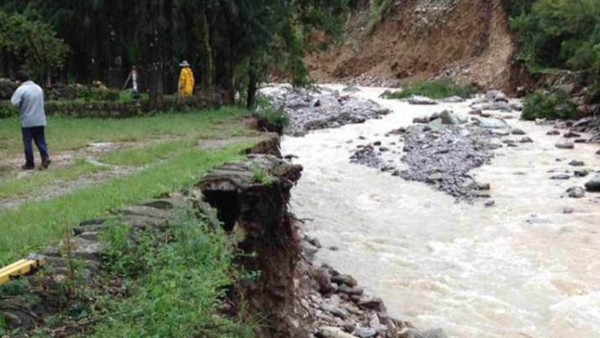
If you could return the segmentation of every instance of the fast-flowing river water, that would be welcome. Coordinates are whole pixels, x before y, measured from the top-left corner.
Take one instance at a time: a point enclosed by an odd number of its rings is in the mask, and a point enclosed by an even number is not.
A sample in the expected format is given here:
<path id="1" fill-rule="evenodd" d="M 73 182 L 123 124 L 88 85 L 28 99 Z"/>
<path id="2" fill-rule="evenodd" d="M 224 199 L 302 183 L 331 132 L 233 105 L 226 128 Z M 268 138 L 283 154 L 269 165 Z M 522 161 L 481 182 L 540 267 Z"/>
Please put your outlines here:
<path id="1" fill-rule="evenodd" d="M 499 149 L 491 164 L 473 171 L 478 181 L 491 183 L 495 207 L 484 207 L 482 201 L 456 203 L 455 199 L 422 183 L 408 181 L 365 167 L 348 163 L 356 144 L 381 141 L 384 145 L 399 141 L 400 136 L 384 137 L 390 130 L 410 125 L 413 118 L 448 109 L 465 113 L 469 111 L 467 103 L 432 106 L 413 106 L 399 101 L 378 99 L 384 88 L 362 88 L 355 96 L 372 99 L 393 111 L 382 119 L 335 129 L 315 131 L 304 137 L 285 137 L 282 145 L 284 154 L 294 154 L 305 169 L 303 177 L 293 193 L 292 209 L 299 217 L 307 219 L 305 230 L 324 245 L 316 257 L 357 278 L 367 291 L 384 299 L 391 314 L 412 322 L 421 329 L 443 328 L 450 337 L 554 337 L 569 338 L 600 337 L 600 196 L 591 194 L 582 199 L 562 197 L 571 186 L 581 186 L 593 176 L 562 181 L 550 180 L 550 170 L 574 170 L 567 164 L 572 160 L 583 160 L 589 169 L 600 170 L 600 156 L 595 155 L 598 145 L 578 144 L 574 150 L 556 149 L 555 143 L 566 140 L 561 136 L 546 136 L 551 127 L 515 120 L 508 121 L 512 126 L 523 129 L 535 143 Z M 575 213 L 565 214 L 564 208 L 573 208 Z"/>

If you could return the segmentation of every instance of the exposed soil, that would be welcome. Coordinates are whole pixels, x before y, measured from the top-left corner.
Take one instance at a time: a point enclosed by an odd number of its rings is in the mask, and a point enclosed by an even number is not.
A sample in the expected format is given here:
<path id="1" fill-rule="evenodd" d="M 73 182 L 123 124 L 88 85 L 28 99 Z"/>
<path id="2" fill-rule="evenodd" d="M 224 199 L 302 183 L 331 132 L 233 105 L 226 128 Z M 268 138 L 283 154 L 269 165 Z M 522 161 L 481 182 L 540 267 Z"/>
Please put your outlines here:
<path id="1" fill-rule="evenodd" d="M 351 82 L 366 85 L 397 85 L 400 80 L 422 79 L 444 76 L 450 76 L 456 79 L 473 82 L 487 88 L 500 88 L 512 93 L 521 83 L 521 73 L 514 60 L 516 50 L 514 39 L 509 31 L 507 16 L 500 0 L 460 0 L 444 1 L 422 0 L 397 1 L 382 23 L 370 34 L 365 33 L 369 18 L 369 8 L 353 14 L 347 28 L 346 42 L 323 53 L 312 55 L 306 58 L 312 76 L 318 82 Z"/>

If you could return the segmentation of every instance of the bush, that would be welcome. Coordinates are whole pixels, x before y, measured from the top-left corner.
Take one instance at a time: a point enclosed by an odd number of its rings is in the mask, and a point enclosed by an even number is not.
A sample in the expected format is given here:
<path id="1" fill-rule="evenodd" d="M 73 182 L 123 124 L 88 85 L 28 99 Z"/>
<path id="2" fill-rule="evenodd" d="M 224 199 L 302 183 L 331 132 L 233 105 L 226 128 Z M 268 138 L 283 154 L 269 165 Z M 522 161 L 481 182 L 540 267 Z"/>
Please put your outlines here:
<path id="1" fill-rule="evenodd" d="M 69 100 L 47 101 L 45 105 L 46 115 L 51 116 L 93 117 L 108 118 L 124 118 L 148 115 L 160 112 L 162 113 L 195 111 L 207 108 L 220 107 L 221 101 L 219 97 L 213 97 L 195 96 L 183 99 L 175 96 L 171 97 L 166 97 L 160 102 L 156 104 L 151 104 L 149 100 L 145 99 L 138 101 L 98 101 L 88 102 L 80 100 Z M 18 116 L 19 111 L 8 102 L 0 102 L 0 118 L 4 118 Z M 274 114 L 266 114 L 271 120 L 276 121 L 286 118 Z"/>
<path id="2" fill-rule="evenodd" d="M 219 306 L 224 298 L 227 290 L 238 276 L 232 268 L 234 256 L 233 249 L 226 236 L 221 229 L 212 229 L 206 222 L 200 221 L 183 211 L 181 217 L 170 225 L 167 236 L 157 236 L 154 240 L 155 246 L 142 246 L 143 249 L 136 253 L 123 254 L 117 250 L 122 247 L 131 250 L 128 227 L 119 227 L 103 237 L 109 240 L 108 246 L 115 249 L 112 263 L 118 267 L 131 267 L 132 260 L 146 271 L 142 276 L 125 276 L 125 283 L 129 286 L 130 297 L 123 299 L 117 299 L 112 303 L 110 320 L 105 321 L 97 327 L 91 337 L 205 337 L 209 338 L 226 337 L 253 337 L 252 327 L 239 318 L 231 319 L 219 314 Z M 164 238 L 169 238 L 168 242 L 164 244 Z"/>
<path id="3" fill-rule="evenodd" d="M 557 68 L 588 71 L 600 74 L 600 2 L 596 0 L 539 0 L 533 4 L 530 10 L 524 10 L 518 13 L 514 11 L 511 20 L 511 28 L 515 30 L 521 46 L 520 58 L 533 70 L 548 68 Z"/>
<path id="4" fill-rule="evenodd" d="M 394 1 L 390 0 L 376 0 L 371 3 L 369 21 L 367 27 L 367 33 L 372 33 L 378 25 L 382 22 L 385 17 L 390 11 L 393 5 L 394 5 Z"/>
<path id="5" fill-rule="evenodd" d="M 453 96 L 458 96 L 464 98 L 469 98 L 480 90 L 477 86 L 472 84 L 468 85 L 459 85 L 452 80 L 444 77 L 443 79 L 426 81 L 420 82 L 412 86 L 404 88 L 402 91 L 392 92 L 386 92 L 381 96 L 387 99 L 403 99 L 408 98 L 414 95 L 425 96 L 434 99 L 441 99 Z"/>
<path id="6" fill-rule="evenodd" d="M 5 118 L 13 117 L 18 115 L 19 113 L 18 109 L 10 104 L 10 102 L 0 102 L 0 119 Z"/>
<path id="7" fill-rule="evenodd" d="M 282 130 L 288 126 L 289 126 L 290 122 L 289 116 L 285 113 L 282 107 L 274 107 L 268 98 L 262 96 L 258 96 L 256 102 L 256 115 L 260 118 L 264 118 L 270 126 L 274 126 L 277 131 Z M 271 131 L 272 128 L 267 128 Z"/>
<path id="8" fill-rule="evenodd" d="M 572 119 L 577 117 L 577 105 L 571 100 L 569 94 L 562 90 L 555 90 L 548 92 L 538 90 L 526 98 L 522 118 L 526 120 L 545 119 Z"/>
<path id="9" fill-rule="evenodd" d="M 100 88 L 92 86 L 76 84 L 72 85 L 57 84 L 46 89 L 46 97 L 48 101 L 63 100 L 74 100 L 86 102 L 105 101 L 118 101 L 120 98 L 120 93 L 118 90 L 105 88 Z"/>

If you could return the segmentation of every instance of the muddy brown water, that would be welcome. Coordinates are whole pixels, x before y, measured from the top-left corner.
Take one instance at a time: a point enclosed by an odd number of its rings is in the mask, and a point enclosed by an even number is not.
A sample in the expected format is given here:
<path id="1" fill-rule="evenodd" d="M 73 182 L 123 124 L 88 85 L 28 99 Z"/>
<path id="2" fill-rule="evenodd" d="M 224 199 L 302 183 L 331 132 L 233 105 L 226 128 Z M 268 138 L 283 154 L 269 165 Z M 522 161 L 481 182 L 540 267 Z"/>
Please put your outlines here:
<path id="1" fill-rule="evenodd" d="M 349 163 L 349 157 L 357 144 L 380 141 L 385 145 L 399 140 L 400 136 L 384 137 L 388 131 L 411 123 L 413 118 L 448 109 L 465 113 L 469 111 L 468 103 L 433 106 L 412 106 L 399 101 L 377 99 L 384 88 L 362 88 L 355 96 L 373 99 L 394 112 L 388 116 L 358 125 L 350 125 L 337 129 L 315 131 L 304 137 L 285 137 L 282 146 L 284 154 L 294 154 L 305 168 L 303 176 L 293 193 L 292 206 L 297 216 L 308 219 L 305 229 L 309 235 L 319 238 L 325 248 L 318 253 L 318 259 L 354 276 L 372 293 L 384 298 L 391 313 L 424 329 L 441 327 L 452 337 L 579 337 L 600 337 L 600 195 L 589 194 L 579 200 L 562 197 L 568 187 L 581 186 L 593 176 L 562 181 L 551 181 L 549 170 L 574 170 L 567 164 L 572 160 L 584 160 L 588 169 L 600 170 L 600 156 L 595 155 L 598 145 L 578 144 L 574 150 L 557 150 L 554 143 L 565 140 L 560 136 L 546 136 L 551 127 L 515 120 L 508 120 L 509 124 L 524 130 L 535 143 L 499 149 L 491 163 L 472 172 L 479 181 L 491 183 L 495 206 L 487 209 L 480 200 L 474 203 L 456 203 L 455 199 L 422 183 L 406 181 L 378 171 Z M 573 214 L 563 214 L 565 208 L 575 209 Z"/>

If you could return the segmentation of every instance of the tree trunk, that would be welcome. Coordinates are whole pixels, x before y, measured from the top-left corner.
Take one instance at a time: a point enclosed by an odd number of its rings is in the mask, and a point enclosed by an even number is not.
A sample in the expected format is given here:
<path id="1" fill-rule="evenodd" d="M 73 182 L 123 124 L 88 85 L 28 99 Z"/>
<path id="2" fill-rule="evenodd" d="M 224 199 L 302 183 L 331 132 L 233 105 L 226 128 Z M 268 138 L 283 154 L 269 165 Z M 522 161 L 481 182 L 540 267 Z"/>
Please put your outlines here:
<path id="1" fill-rule="evenodd" d="M 249 65 L 248 78 L 247 98 L 246 102 L 246 106 L 248 109 L 252 109 L 254 105 L 256 100 L 256 96 L 258 81 L 256 66 L 254 60 L 251 60 Z"/>

